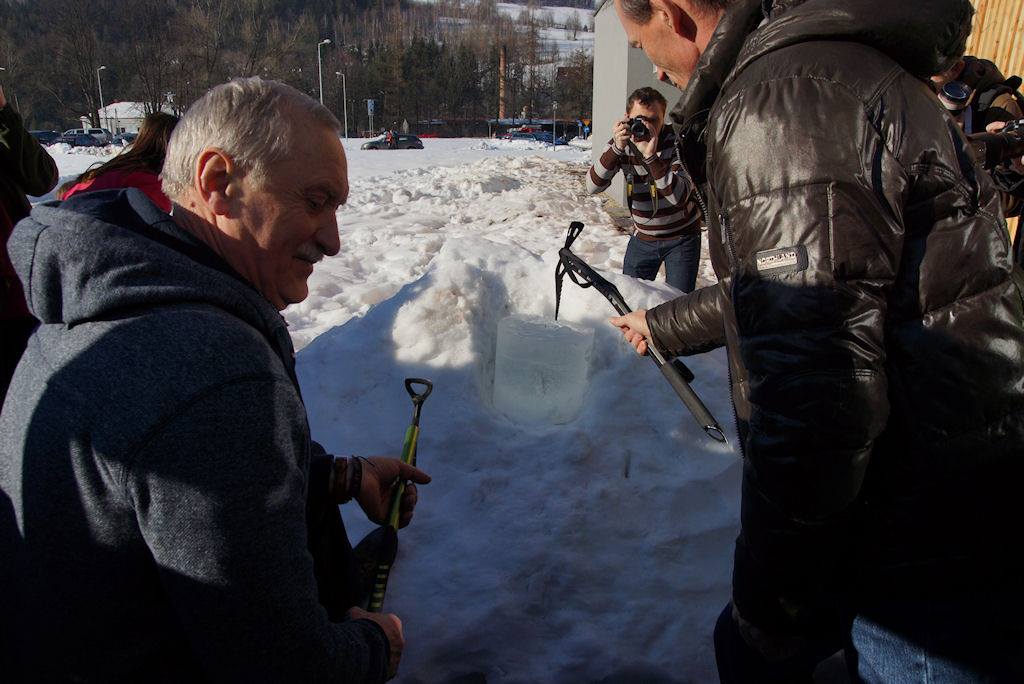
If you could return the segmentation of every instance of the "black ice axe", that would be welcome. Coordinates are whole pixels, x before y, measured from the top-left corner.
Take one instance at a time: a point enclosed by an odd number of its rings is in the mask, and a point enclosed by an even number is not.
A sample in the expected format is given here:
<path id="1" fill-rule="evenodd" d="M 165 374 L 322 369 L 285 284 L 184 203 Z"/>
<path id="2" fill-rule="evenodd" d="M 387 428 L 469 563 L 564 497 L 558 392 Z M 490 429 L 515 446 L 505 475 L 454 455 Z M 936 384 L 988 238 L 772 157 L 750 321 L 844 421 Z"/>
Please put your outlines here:
<path id="1" fill-rule="evenodd" d="M 608 300 L 620 315 L 626 315 L 632 311 L 617 288 L 571 251 L 572 244 L 581 233 L 584 227 L 583 223 L 574 221 L 570 224 L 564 247 L 559 250 L 559 262 L 556 267 L 555 280 L 556 301 L 555 316 L 557 321 L 563 278 L 567 273 L 571 280 L 582 288 L 593 287 Z M 723 431 L 703 402 L 689 384 L 694 378 L 692 371 L 679 359 L 668 360 L 649 340 L 648 347 L 650 357 L 706 434 L 716 441 L 725 443 L 727 440 Z"/>
<path id="2" fill-rule="evenodd" d="M 399 526 L 401 500 L 405 490 L 405 482 L 400 480 L 396 485 L 391 500 L 389 516 L 386 524 L 371 532 L 358 546 L 356 552 L 357 556 L 367 556 L 373 561 L 372 576 L 373 583 L 369 598 L 367 610 L 371 612 L 381 612 L 391 568 L 397 555 L 398 543 L 397 533 Z M 406 431 L 401 457 L 402 462 L 415 466 L 420 414 L 423 404 L 432 391 L 433 386 L 431 381 L 418 378 L 406 378 L 405 387 L 413 402 L 414 408 L 412 422 Z M 416 391 L 416 384 L 425 387 L 420 391 Z"/>

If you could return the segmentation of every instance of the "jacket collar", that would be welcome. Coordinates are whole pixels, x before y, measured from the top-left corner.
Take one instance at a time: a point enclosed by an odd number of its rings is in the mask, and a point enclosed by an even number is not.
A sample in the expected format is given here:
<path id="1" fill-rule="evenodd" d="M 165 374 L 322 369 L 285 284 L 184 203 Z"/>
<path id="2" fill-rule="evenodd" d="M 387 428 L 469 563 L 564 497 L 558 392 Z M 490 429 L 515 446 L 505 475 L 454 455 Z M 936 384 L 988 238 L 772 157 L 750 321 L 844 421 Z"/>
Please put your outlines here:
<path id="1" fill-rule="evenodd" d="M 723 14 L 682 95 L 670 116 L 673 123 L 681 129 L 695 115 L 710 108 L 716 99 L 748 36 L 761 22 L 765 16 L 762 0 L 741 0 L 732 6 Z"/>

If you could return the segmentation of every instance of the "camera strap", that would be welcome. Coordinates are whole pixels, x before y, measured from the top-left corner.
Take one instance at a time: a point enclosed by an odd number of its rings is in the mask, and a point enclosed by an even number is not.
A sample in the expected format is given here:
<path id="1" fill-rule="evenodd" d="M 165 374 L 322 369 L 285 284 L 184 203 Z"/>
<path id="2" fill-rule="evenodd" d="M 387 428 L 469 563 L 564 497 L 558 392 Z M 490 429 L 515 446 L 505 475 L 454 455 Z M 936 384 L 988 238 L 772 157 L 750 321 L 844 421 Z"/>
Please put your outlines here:
<path id="1" fill-rule="evenodd" d="M 627 140 L 627 149 L 630 155 L 639 161 L 640 165 L 645 169 L 648 181 L 648 186 L 652 204 L 652 214 L 658 211 L 658 202 L 659 198 L 657 186 L 652 172 L 650 168 L 646 163 L 643 156 L 635 144 L 632 140 Z M 632 217 L 633 209 L 633 179 L 635 175 L 632 160 L 627 158 L 629 168 L 625 173 L 625 177 L 627 188 L 627 205 Z M 637 223 L 635 218 L 633 218 L 635 224 Z"/>

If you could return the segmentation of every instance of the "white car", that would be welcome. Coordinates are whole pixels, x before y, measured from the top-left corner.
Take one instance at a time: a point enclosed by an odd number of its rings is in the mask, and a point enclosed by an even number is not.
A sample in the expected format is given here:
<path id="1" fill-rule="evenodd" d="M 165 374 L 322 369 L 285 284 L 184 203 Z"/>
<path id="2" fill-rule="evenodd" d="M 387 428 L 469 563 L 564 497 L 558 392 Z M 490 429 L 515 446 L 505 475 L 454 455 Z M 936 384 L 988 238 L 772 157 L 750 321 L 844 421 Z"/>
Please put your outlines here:
<path id="1" fill-rule="evenodd" d="M 104 128 L 80 128 L 76 129 L 70 129 L 64 132 L 63 136 L 71 136 L 84 134 L 93 136 L 100 142 L 104 144 L 110 144 L 112 139 L 112 135 L 110 131 Z"/>

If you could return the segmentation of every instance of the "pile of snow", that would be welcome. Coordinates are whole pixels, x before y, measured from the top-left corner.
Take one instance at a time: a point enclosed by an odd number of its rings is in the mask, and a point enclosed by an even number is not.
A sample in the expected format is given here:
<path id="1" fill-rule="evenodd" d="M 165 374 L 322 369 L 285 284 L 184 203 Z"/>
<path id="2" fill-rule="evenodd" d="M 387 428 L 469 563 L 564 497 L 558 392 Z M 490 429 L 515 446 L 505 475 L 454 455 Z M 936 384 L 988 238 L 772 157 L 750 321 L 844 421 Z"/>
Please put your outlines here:
<path id="1" fill-rule="evenodd" d="M 385 608 L 403 618 L 407 640 L 402 681 L 434 682 L 478 672 L 491 681 L 713 681 L 711 628 L 728 595 L 732 542 L 736 532 L 739 462 L 732 450 L 707 439 L 648 360 L 637 357 L 604 318 L 611 308 L 594 291 L 566 287 L 562 309 L 565 320 L 595 330 L 588 393 L 577 420 L 565 425 L 524 427 L 505 418 L 491 403 L 498 321 L 511 313 L 552 316 L 555 247 L 538 252 L 514 243 L 496 229 L 491 235 L 450 236 L 425 273 L 365 314 L 318 337 L 297 357 L 313 434 L 335 453 L 398 453 L 412 407 L 402 385 L 404 377 L 426 377 L 436 386 L 422 413 L 419 462 L 435 479 L 423 489 L 416 521 L 404 533 Z M 696 386 L 715 415 L 728 426 L 725 358 L 717 353 L 695 360 Z M 670 288 L 606 272 L 634 306 L 651 306 L 672 295 Z M 344 513 L 354 539 L 370 530 L 351 505 Z M 557 243 L 560 231 L 550 228 L 547 242 Z M 596 229 L 592 242 L 614 237 Z"/>
<path id="2" fill-rule="evenodd" d="M 548 150 L 557 149 L 549 142 L 545 142 L 537 140 L 529 140 L 523 139 L 509 140 L 498 138 L 491 138 L 489 139 L 483 139 L 473 145 L 472 149 L 485 151 L 524 150 Z M 565 144 L 557 146 L 564 148 Z"/>
<path id="3" fill-rule="evenodd" d="M 592 137 L 590 138 L 583 139 L 579 137 L 575 137 L 568 141 L 568 145 L 581 150 L 591 151 L 593 147 L 593 141 Z"/>

